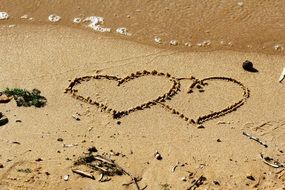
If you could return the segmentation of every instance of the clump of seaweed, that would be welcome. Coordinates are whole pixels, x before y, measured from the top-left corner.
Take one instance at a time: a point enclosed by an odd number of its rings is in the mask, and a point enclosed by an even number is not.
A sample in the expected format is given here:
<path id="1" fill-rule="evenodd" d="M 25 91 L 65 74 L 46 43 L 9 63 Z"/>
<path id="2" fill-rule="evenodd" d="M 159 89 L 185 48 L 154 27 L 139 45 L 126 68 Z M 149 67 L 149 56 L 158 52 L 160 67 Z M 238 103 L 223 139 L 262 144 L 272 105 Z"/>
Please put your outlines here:
<path id="1" fill-rule="evenodd" d="M 123 175 L 125 172 L 121 167 L 114 163 L 114 161 L 107 159 L 100 155 L 91 155 L 90 153 L 90 155 L 83 157 L 80 158 L 76 161 L 75 161 L 74 165 L 85 165 L 90 168 L 94 170 L 96 170 L 105 175 L 110 176 L 119 175 Z"/>
<path id="2" fill-rule="evenodd" d="M 30 93 L 28 90 L 24 89 L 16 88 L 11 88 L 13 89 L 6 88 L 2 93 L 7 95 L 8 96 L 13 96 L 16 102 L 18 107 L 22 106 L 27 107 L 33 106 L 38 107 L 42 107 L 46 105 L 47 99 L 43 96 L 40 95 L 41 91 L 37 89 L 33 89 Z"/>

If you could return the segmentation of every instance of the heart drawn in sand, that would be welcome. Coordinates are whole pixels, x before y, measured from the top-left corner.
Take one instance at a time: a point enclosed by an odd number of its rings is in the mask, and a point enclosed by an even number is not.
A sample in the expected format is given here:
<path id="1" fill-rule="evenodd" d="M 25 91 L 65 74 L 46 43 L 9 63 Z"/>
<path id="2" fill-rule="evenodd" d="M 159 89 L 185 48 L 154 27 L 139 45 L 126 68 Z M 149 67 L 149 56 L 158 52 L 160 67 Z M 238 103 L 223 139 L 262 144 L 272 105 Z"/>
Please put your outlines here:
<path id="1" fill-rule="evenodd" d="M 180 82 L 169 74 L 167 73 L 162 73 L 155 71 L 150 72 L 148 71 L 144 71 L 140 72 L 136 72 L 124 78 L 120 78 L 115 76 L 105 75 L 86 76 L 78 78 L 71 82 L 69 86 L 65 91 L 71 93 L 74 98 L 98 107 L 103 111 L 110 113 L 112 113 L 114 118 L 120 118 L 133 112 L 147 108 L 149 108 L 161 102 L 165 102 L 166 100 L 170 100 L 179 90 L 180 86 Z M 144 76 L 156 76 L 164 78 L 171 82 L 172 84 L 171 88 L 157 97 L 151 98 L 145 102 L 135 105 L 130 108 L 124 110 L 120 110 L 102 103 L 99 101 L 89 97 L 83 97 L 74 87 L 85 82 L 92 80 L 108 80 L 116 83 L 118 87 L 125 85 L 131 81 L 142 77 Z M 124 90 L 123 88 L 119 90 Z M 126 101 L 128 101 L 126 97 Z"/>
<path id="2" fill-rule="evenodd" d="M 105 112 L 111 113 L 114 119 L 118 119 L 127 115 L 133 112 L 149 108 L 155 105 L 159 105 L 163 107 L 167 110 L 174 114 L 179 116 L 182 119 L 188 122 L 195 124 L 201 124 L 206 121 L 219 117 L 234 111 L 238 108 L 243 105 L 249 96 L 249 90 L 240 82 L 234 79 L 225 77 L 211 77 L 200 80 L 193 78 L 195 77 L 185 78 L 176 78 L 167 73 L 156 72 L 155 70 L 151 72 L 147 71 L 138 72 L 134 73 L 124 78 L 120 78 L 115 76 L 106 75 L 102 75 L 86 76 L 74 79 L 66 90 L 66 93 L 70 93 L 75 98 L 79 100 L 96 106 Z M 147 101 L 134 106 L 131 108 L 120 110 L 102 103 L 98 100 L 91 99 L 90 97 L 83 97 L 80 93 L 75 87 L 80 84 L 82 84 L 91 80 L 98 80 L 96 81 L 108 80 L 116 83 L 118 88 L 132 81 L 145 76 L 156 76 L 163 77 L 167 79 L 173 83 L 171 88 L 166 92 L 162 94 L 155 98 L 151 98 Z M 232 83 L 240 87 L 243 91 L 243 97 L 235 102 L 217 111 L 212 112 L 208 114 L 198 116 L 196 119 L 192 119 L 184 113 L 178 112 L 174 105 L 164 103 L 167 101 L 169 102 L 180 90 L 181 92 L 180 85 L 181 87 L 180 81 L 183 80 L 189 80 L 189 78 L 193 82 L 190 86 L 188 92 L 190 95 L 197 86 L 203 86 L 207 84 L 207 82 L 214 81 L 224 81 Z M 122 101 L 126 103 L 129 100 L 126 98 Z"/>
<path id="3" fill-rule="evenodd" d="M 182 89 L 180 93 L 176 96 L 169 102 L 164 103 L 160 103 L 165 109 L 173 114 L 177 115 L 184 120 L 194 124 L 201 124 L 209 120 L 217 118 L 232 112 L 243 105 L 249 97 L 249 89 L 240 82 L 234 79 L 226 77 L 210 77 L 199 80 L 195 78 L 194 82 L 190 86 L 188 90 Z M 190 119 L 189 115 L 196 115 L 193 112 L 201 112 L 194 117 L 196 119 Z M 205 89 L 210 81 L 212 89 L 207 88 L 206 92 Z M 239 91 L 242 92 L 240 97 L 236 98 Z M 196 94 L 195 90 L 196 90 L 203 94 Z M 219 82 L 219 85 L 214 85 L 215 82 Z M 213 91 L 207 94 L 208 90 Z M 186 93 L 190 96 L 185 96 L 184 93 Z M 228 98 L 232 95 L 235 97 Z M 211 110 L 210 113 L 206 110 Z M 205 92 L 207 95 L 203 96 Z M 210 109 L 217 109 L 213 111 Z M 182 97 L 178 97 L 181 95 L 182 93 Z M 177 110 L 177 104 L 179 107 Z M 188 111 L 192 112 L 189 114 Z M 190 104 L 189 101 L 189 97 L 190 99 Z"/>

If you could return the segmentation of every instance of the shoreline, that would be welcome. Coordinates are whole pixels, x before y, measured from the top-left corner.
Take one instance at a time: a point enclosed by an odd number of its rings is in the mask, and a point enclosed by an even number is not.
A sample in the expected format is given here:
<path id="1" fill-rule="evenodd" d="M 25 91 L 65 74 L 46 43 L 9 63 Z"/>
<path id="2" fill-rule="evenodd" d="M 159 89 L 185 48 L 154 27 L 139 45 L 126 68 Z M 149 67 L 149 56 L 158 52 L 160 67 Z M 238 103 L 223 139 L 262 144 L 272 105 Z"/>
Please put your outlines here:
<path id="1" fill-rule="evenodd" d="M 12 3 L 5 0 L 0 7 L 0 11 L 7 11 L 10 16 L 9 20 L 0 20 L 0 24 L 18 24 L 24 22 L 30 22 L 36 24 L 52 24 L 48 20 L 48 16 L 52 14 L 56 14 L 60 16 L 61 20 L 53 24 L 67 26 L 74 28 L 80 28 L 71 22 L 74 17 L 85 18 L 92 15 L 103 16 L 105 21 L 104 26 L 112 28 L 111 36 L 121 39 L 126 38 L 128 40 L 164 49 L 172 49 L 178 51 L 188 51 L 192 52 L 199 51 L 234 50 L 233 51 L 262 53 L 274 55 L 284 55 L 285 51 L 283 49 L 285 36 L 282 31 L 285 29 L 285 22 L 278 16 L 283 5 L 278 1 L 272 4 L 263 2 L 264 6 L 272 7 L 272 17 L 265 17 L 260 7 L 256 7 L 253 2 L 245 2 L 241 4 L 237 2 L 230 2 L 222 3 L 217 7 L 215 2 L 201 3 L 201 6 L 195 7 L 189 2 L 182 2 L 176 3 L 178 7 L 187 7 L 187 10 L 181 9 L 183 16 L 171 12 L 175 11 L 175 7 L 172 3 L 167 7 L 163 7 L 163 2 L 153 2 L 157 7 L 152 8 L 142 3 L 139 10 L 135 2 L 129 3 L 128 6 L 124 6 L 124 1 L 120 4 L 116 3 L 116 10 L 107 3 L 101 3 L 89 1 L 83 2 L 77 2 L 73 5 L 66 1 L 56 2 L 52 4 L 47 1 L 37 2 L 33 0 L 29 0 L 21 4 L 21 9 L 13 9 L 18 3 L 16 2 Z M 119 37 L 115 31 L 119 27 L 126 27 L 132 35 Z M 33 21 L 19 18 L 27 13 L 29 17 L 33 17 Z M 156 36 L 162 39 L 162 44 L 157 44 L 154 40 Z M 169 45 L 171 40 L 177 40 L 178 44 L 175 46 Z M 259 28 L 266 28 L 267 26 L 271 30 L 259 30 Z M 217 15 L 211 15 L 211 11 L 217 11 Z M 176 27 L 174 23 L 180 23 L 181 27 Z M 149 22 L 142 22 L 144 17 Z M 193 17 L 196 14 L 202 18 Z M 177 17 L 169 17 L 173 14 Z M 205 14 L 200 15 L 202 10 Z M 267 21 L 273 19 L 272 23 Z M 223 18 L 223 14 L 228 16 Z M 157 16 L 154 15 L 157 11 Z M 235 22 L 237 26 L 233 25 Z M 174 27 L 167 27 L 168 25 Z M 212 26 L 210 21 L 213 22 Z"/>
<path id="2" fill-rule="evenodd" d="M 8 30 L 15 27 L 20 26 L 32 26 L 30 27 L 37 26 L 50 27 L 54 28 L 59 27 L 65 27 L 73 29 L 80 31 L 83 31 L 92 34 L 98 39 L 114 39 L 132 42 L 137 43 L 142 45 L 167 51 L 176 51 L 182 53 L 188 53 L 186 52 L 193 53 L 197 53 L 202 52 L 200 53 L 206 52 L 204 53 L 211 52 L 231 52 L 256 54 L 260 54 L 272 56 L 279 56 L 283 57 L 285 55 L 285 51 L 283 55 L 283 53 L 279 51 L 271 51 L 261 50 L 261 51 L 257 49 L 255 50 L 247 50 L 243 51 L 242 49 L 236 48 L 238 49 L 232 48 L 226 48 L 224 49 L 219 47 L 215 49 L 215 48 L 211 46 L 207 47 L 195 47 L 173 46 L 169 44 L 168 45 L 164 44 L 158 44 L 147 42 L 140 41 L 136 39 L 130 39 L 130 37 L 121 35 L 114 33 L 102 33 L 94 31 L 91 29 L 85 26 L 79 27 L 72 24 L 61 25 L 60 23 L 55 24 L 47 22 L 39 23 L 18 23 L 14 26 L 10 28 L 9 25 L 13 24 L 11 23 L 4 23 L 0 22 L 0 27 L 3 26 L 0 29 L 6 29 Z"/>

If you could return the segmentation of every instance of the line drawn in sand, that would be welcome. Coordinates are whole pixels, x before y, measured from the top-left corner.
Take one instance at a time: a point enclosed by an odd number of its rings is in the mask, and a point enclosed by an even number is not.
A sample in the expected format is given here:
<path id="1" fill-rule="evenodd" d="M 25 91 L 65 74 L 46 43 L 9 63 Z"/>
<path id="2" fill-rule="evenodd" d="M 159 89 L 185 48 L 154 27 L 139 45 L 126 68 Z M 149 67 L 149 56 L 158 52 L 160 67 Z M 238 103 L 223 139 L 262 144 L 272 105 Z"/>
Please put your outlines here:
<path id="1" fill-rule="evenodd" d="M 71 94 L 73 98 L 89 104 L 97 106 L 101 111 L 112 114 L 114 119 L 119 119 L 128 115 L 134 112 L 150 108 L 157 105 L 162 107 L 166 110 L 178 116 L 182 119 L 188 123 L 200 125 L 205 122 L 210 120 L 215 119 L 230 113 L 236 110 L 240 107 L 246 102 L 250 95 L 249 90 L 245 85 L 238 81 L 232 78 L 224 77 L 210 77 L 202 79 L 197 79 L 193 76 L 186 78 L 177 78 L 172 76 L 168 73 L 159 72 L 155 70 L 149 71 L 144 70 L 133 73 L 123 78 L 118 77 L 109 75 L 99 75 L 85 76 L 77 78 L 70 82 L 69 86 L 65 89 L 65 93 Z M 116 82 L 118 87 L 131 81 L 144 76 L 156 76 L 163 77 L 167 79 L 172 83 L 172 87 L 168 91 L 154 99 L 148 101 L 141 104 L 125 110 L 117 110 L 111 107 L 99 102 L 94 100 L 89 97 L 84 97 L 78 93 L 78 90 L 74 88 L 84 82 L 87 82 L 93 80 L 108 80 Z M 199 88 L 208 85 L 208 81 L 221 81 L 230 82 L 240 87 L 243 91 L 243 95 L 241 99 L 234 103 L 218 111 L 213 112 L 209 114 L 200 115 L 199 117 L 195 118 L 191 118 L 180 112 L 176 109 L 166 104 L 167 101 L 171 101 L 171 99 L 181 91 L 181 87 L 180 80 L 189 80 L 193 81 L 189 88 L 188 93 L 190 96 L 194 88 Z"/>

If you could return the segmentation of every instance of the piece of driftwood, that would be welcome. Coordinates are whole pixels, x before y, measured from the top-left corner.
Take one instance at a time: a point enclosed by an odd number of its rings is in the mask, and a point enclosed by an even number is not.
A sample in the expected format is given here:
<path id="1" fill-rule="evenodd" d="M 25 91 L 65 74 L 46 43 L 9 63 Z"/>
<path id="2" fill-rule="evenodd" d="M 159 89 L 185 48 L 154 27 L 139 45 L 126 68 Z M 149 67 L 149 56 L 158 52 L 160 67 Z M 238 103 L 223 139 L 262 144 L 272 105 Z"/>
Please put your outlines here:
<path id="1" fill-rule="evenodd" d="M 100 172 L 100 177 L 99 181 L 102 182 L 104 182 L 104 176 L 108 176 L 106 177 L 117 175 L 128 175 L 131 179 L 131 183 L 129 184 L 133 184 L 136 186 L 137 190 L 142 190 L 146 188 L 147 187 L 141 188 L 139 187 L 138 183 L 141 179 L 133 176 L 117 164 L 114 161 L 107 158 L 103 156 L 98 154 L 96 155 L 88 154 L 87 156 L 79 158 L 74 164 L 75 165 L 85 165 L 88 167 L 92 169 Z"/>
<path id="2" fill-rule="evenodd" d="M 265 156 L 262 154 L 260 154 L 260 156 L 263 162 L 270 166 L 275 167 L 273 168 L 278 168 L 285 167 L 285 166 L 284 162 L 283 164 L 279 162 L 274 160 L 274 159 L 267 156 Z"/>
<path id="3" fill-rule="evenodd" d="M 80 176 L 89 178 L 95 180 L 95 177 L 91 174 L 80 170 L 74 169 L 72 169 L 72 173 L 73 172 L 80 175 Z"/>
<path id="4" fill-rule="evenodd" d="M 261 141 L 260 140 L 259 138 L 253 136 L 248 134 L 249 133 L 243 132 L 242 134 L 248 137 L 248 138 L 253 140 L 264 146 L 266 149 L 268 146 L 268 145 Z"/>

